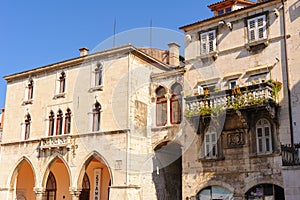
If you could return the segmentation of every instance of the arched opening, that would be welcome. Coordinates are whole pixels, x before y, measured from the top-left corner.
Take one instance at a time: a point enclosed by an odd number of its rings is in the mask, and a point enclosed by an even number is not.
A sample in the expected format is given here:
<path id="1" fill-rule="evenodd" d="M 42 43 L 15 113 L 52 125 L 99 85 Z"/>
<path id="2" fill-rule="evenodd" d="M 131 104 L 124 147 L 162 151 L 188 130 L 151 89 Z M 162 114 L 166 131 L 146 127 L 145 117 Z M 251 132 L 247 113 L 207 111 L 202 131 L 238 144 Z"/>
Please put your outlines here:
<path id="1" fill-rule="evenodd" d="M 55 200 L 56 198 L 56 181 L 54 176 L 52 172 L 50 172 L 47 180 L 45 194 L 44 192 L 43 199 L 46 200 Z"/>
<path id="2" fill-rule="evenodd" d="M 182 116 L 182 110 L 181 112 L 182 106 L 182 94 L 181 96 L 182 91 L 182 87 L 179 83 L 175 83 L 171 86 L 172 96 L 170 100 L 170 109 L 171 117 L 170 115 L 171 123 L 172 124 L 178 124 L 181 122 Z"/>
<path id="3" fill-rule="evenodd" d="M 45 172 L 49 174 L 44 179 L 44 187 L 46 191 L 43 195 L 43 199 L 46 200 L 67 199 L 72 199 L 71 195 L 69 191 L 70 183 L 70 176 L 69 171 L 64 161 L 58 157 L 52 161 L 52 162 L 49 167 L 49 171 Z"/>
<path id="4" fill-rule="evenodd" d="M 82 191 L 79 199 L 82 200 L 94 199 L 109 200 L 109 188 L 111 181 L 111 177 L 109 169 L 104 160 L 96 153 L 95 153 L 89 157 L 83 165 L 81 174 L 79 177 L 78 183 L 78 187 L 82 187 Z"/>
<path id="5" fill-rule="evenodd" d="M 155 185 L 157 199 L 160 200 L 168 199 L 177 200 L 182 200 L 182 153 L 181 146 L 176 143 L 169 143 L 165 142 L 158 146 L 155 150 L 155 156 L 153 159 L 153 169 L 152 178 Z"/>
<path id="6" fill-rule="evenodd" d="M 233 193 L 227 189 L 219 186 L 210 186 L 201 190 L 197 195 L 197 200 L 222 200 L 233 199 Z"/>
<path id="7" fill-rule="evenodd" d="M 16 178 L 16 188 L 15 193 L 16 199 L 35 199 L 34 187 L 35 183 L 34 173 L 32 168 L 28 161 L 24 160 L 18 166 L 16 170 L 17 173 Z"/>
<path id="8" fill-rule="evenodd" d="M 90 198 L 90 182 L 87 174 L 85 172 L 84 178 L 83 176 L 82 189 L 80 196 L 80 198 L 78 199 L 83 200 L 89 200 Z"/>
<path id="9" fill-rule="evenodd" d="M 245 195 L 247 200 L 257 200 L 255 199 L 264 200 L 270 200 L 268 199 L 277 200 L 284 200 L 285 198 L 284 193 L 284 189 L 279 186 L 272 184 L 260 184 L 251 188 Z"/>

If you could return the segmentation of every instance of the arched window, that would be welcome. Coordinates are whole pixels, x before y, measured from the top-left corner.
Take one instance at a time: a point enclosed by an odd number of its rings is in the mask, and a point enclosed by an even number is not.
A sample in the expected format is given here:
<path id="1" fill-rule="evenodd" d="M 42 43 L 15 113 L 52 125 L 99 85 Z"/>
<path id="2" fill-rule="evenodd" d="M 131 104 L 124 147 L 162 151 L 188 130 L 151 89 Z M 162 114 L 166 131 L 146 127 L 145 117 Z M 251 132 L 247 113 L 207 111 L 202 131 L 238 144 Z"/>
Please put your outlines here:
<path id="1" fill-rule="evenodd" d="M 49 136 L 53 136 L 54 134 L 54 112 L 52 111 L 50 111 L 49 118 Z"/>
<path id="2" fill-rule="evenodd" d="M 29 139 L 30 135 L 30 128 L 31 122 L 31 118 L 30 114 L 27 114 L 25 118 L 25 127 L 24 138 L 25 140 Z"/>
<path id="3" fill-rule="evenodd" d="M 165 96 L 166 95 L 166 91 L 164 87 L 160 86 L 156 89 L 156 125 L 159 126 L 164 126 L 167 122 L 167 100 Z"/>
<path id="4" fill-rule="evenodd" d="M 179 124 L 181 121 L 181 116 L 182 98 L 181 94 L 182 90 L 182 86 L 178 83 L 174 83 L 171 88 L 172 92 L 172 95 L 170 103 L 171 103 L 171 107 L 170 105 L 171 110 L 171 114 L 170 118 L 171 120 L 171 124 Z"/>
<path id="5" fill-rule="evenodd" d="M 224 199 L 233 199 L 233 193 L 226 189 L 222 187 L 218 186 L 210 186 L 201 190 L 197 195 L 197 200 L 207 200 Z"/>
<path id="6" fill-rule="evenodd" d="M 88 177 L 86 173 L 85 174 L 83 178 L 82 186 L 82 190 L 80 196 L 80 198 L 78 199 L 83 200 L 88 200 L 90 195 L 89 196 L 90 190 L 90 182 Z"/>
<path id="7" fill-rule="evenodd" d="M 100 129 L 100 119 L 101 115 L 100 114 L 101 110 L 101 106 L 97 101 L 94 105 L 93 112 L 93 122 L 92 131 L 99 131 Z"/>
<path id="8" fill-rule="evenodd" d="M 48 176 L 46 187 L 46 190 L 44 194 L 43 195 L 43 199 L 46 200 L 55 200 L 56 198 L 56 181 L 54 176 L 52 172 L 50 172 Z"/>
<path id="9" fill-rule="evenodd" d="M 65 72 L 61 72 L 59 79 L 59 93 L 65 93 L 66 76 Z"/>
<path id="10" fill-rule="evenodd" d="M 258 154 L 271 153 L 272 153 L 273 148 L 272 147 L 272 137 L 271 126 L 268 120 L 266 119 L 260 119 L 256 124 L 256 136 L 257 152 Z"/>
<path id="11" fill-rule="evenodd" d="M 29 80 L 27 87 L 27 100 L 29 100 L 33 99 L 33 87 L 34 83 L 33 80 Z"/>
<path id="12" fill-rule="evenodd" d="M 59 110 L 57 115 L 56 128 L 56 135 L 60 135 L 62 134 L 63 124 L 63 112 L 60 110 Z"/>
<path id="13" fill-rule="evenodd" d="M 70 134 L 71 130 L 71 111 L 68 107 L 66 114 L 65 115 L 65 132 L 63 133 L 67 134 Z"/>
<path id="14" fill-rule="evenodd" d="M 102 84 L 102 83 L 103 68 L 102 65 L 99 63 L 97 63 L 97 67 L 95 69 L 95 86 L 101 86 Z"/>

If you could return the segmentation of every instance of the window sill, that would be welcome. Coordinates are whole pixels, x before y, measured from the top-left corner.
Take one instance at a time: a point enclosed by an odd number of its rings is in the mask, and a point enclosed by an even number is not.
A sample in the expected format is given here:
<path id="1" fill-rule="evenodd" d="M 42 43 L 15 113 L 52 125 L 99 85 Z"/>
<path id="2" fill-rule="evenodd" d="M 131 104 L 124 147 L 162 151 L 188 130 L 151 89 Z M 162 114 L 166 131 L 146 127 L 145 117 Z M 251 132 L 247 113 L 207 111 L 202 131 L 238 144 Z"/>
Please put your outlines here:
<path id="1" fill-rule="evenodd" d="M 22 105 L 26 105 L 34 103 L 33 102 L 33 100 L 31 99 L 29 100 L 24 100 L 22 103 Z"/>
<path id="2" fill-rule="evenodd" d="M 225 160 L 225 157 L 216 157 L 212 158 L 204 157 L 203 158 L 199 158 L 198 161 L 201 162 L 212 162 Z"/>
<path id="3" fill-rule="evenodd" d="M 89 92 L 99 91 L 103 91 L 103 85 L 98 85 L 100 86 L 95 86 L 89 89 Z"/>
<path id="4" fill-rule="evenodd" d="M 269 157 L 280 156 L 280 153 L 276 152 L 272 152 L 270 153 L 254 153 L 250 155 L 249 154 L 249 158 L 254 158 L 265 157 Z"/>
<path id="5" fill-rule="evenodd" d="M 250 42 L 246 44 L 245 45 L 246 49 L 249 51 L 253 51 L 262 49 L 268 46 L 269 43 L 268 39 L 261 39 L 263 40 L 258 40 Z"/>
<path id="6" fill-rule="evenodd" d="M 200 59 L 214 58 L 212 59 L 216 60 L 218 56 L 218 52 L 216 51 L 212 51 L 214 52 L 210 52 L 205 54 L 200 54 Z"/>
<path id="7" fill-rule="evenodd" d="M 66 93 L 65 95 L 65 93 L 61 93 L 54 95 L 53 99 L 64 98 L 65 98 Z"/>

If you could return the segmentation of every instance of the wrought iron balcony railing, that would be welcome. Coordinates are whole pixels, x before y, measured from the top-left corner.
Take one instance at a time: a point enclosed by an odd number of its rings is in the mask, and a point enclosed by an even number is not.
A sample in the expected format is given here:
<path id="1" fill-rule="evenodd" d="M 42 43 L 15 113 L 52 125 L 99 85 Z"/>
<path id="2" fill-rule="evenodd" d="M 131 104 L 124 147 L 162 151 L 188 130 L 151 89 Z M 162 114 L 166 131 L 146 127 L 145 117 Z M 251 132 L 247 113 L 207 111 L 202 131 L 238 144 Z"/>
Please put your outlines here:
<path id="1" fill-rule="evenodd" d="M 261 105 L 265 105 L 268 103 L 275 103 L 277 94 L 274 93 L 273 84 L 265 82 L 267 83 L 262 83 L 254 85 L 247 86 L 241 87 L 236 87 L 233 89 L 225 90 L 217 92 L 213 92 L 206 94 L 195 96 L 186 97 L 186 109 L 185 114 L 187 118 L 194 115 L 207 115 L 216 112 L 220 111 L 222 109 L 241 109 L 254 106 Z"/>
<path id="2" fill-rule="evenodd" d="M 282 162 L 283 166 L 291 166 L 300 165 L 300 150 L 299 152 L 300 147 L 300 143 L 292 145 L 281 145 L 282 157 Z"/>

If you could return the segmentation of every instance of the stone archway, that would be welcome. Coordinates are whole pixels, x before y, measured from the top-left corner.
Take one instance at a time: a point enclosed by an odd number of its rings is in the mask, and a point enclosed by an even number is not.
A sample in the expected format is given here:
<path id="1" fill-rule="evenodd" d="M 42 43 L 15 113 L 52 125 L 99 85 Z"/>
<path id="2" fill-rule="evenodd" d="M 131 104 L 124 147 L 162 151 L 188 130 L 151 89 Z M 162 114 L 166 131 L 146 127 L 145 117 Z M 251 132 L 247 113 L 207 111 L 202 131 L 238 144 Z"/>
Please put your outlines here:
<path id="1" fill-rule="evenodd" d="M 94 152 L 87 158 L 82 167 L 82 169 L 79 175 L 77 187 L 83 189 L 80 196 L 79 195 L 79 200 L 94 199 L 109 200 L 110 191 L 109 190 L 111 182 L 111 173 L 109 168 L 106 162 L 105 161 L 98 153 Z M 89 183 L 89 190 L 84 190 L 87 189 L 87 179 Z M 99 198 L 95 198 L 96 195 Z"/>
<path id="2" fill-rule="evenodd" d="M 245 195 L 246 198 L 244 199 L 248 200 L 257 199 L 266 200 L 270 199 L 275 200 L 283 200 L 285 199 L 284 190 L 282 187 L 272 184 L 260 184 L 256 185 L 247 191 Z"/>
<path id="3" fill-rule="evenodd" d="M 222 200 L 229 200 L 233 199 L 233 193 L 227 189 L 223 187 L 213 185 L 215 186 L 210 186 L 206 187 L 200 191 L 197 195 L 197 200 L 215 200 L 213 199 Z"/>
<path id="4" fill-rule="evenodd" d="M 152 179 L 154 183 L 156 191 L 156 195 L 158 200 L 170 199 L 175 200 L 182 200 L 182 153 L 181 146 L 176 143 L 168 143 L 166 142 L 159 145 L 155 148 L 155 156 L 153 159 L 153 168 Z"/>

